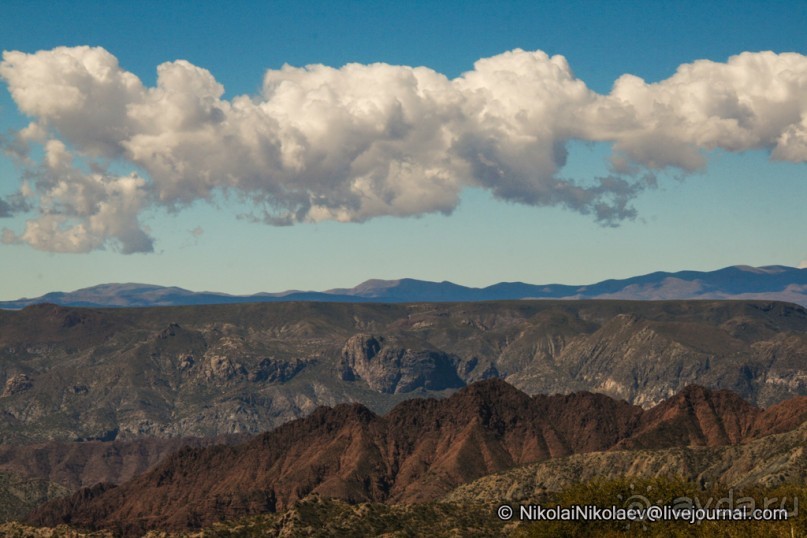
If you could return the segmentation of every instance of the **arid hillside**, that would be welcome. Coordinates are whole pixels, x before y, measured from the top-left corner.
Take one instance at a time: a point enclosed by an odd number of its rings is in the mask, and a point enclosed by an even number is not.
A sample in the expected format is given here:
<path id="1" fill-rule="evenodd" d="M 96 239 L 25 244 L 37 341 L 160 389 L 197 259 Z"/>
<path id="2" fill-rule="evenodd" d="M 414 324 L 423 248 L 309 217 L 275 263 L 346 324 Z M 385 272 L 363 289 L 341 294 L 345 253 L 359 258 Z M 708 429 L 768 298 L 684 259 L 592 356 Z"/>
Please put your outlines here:
<path id="1" fill-rule="evenodd" d="M 756 405 L 767 406 L 807 392 L 807 310 L 789 303 L 742 301 L 690 301 L 640 302 L 604 301 L 528 301 L 428 304 L 279 303 L 105 310 L 36 305 L 17 311 L 0 311 L 0 442 L 17 444 L 54 440 L 123 440 L 149 436 L 178 437 L 262 432 L 314 411 L 319 406 L 356 401 L 381 414 L 409 397 L 446 396 L 474 381 L 499 377 L 531 395 L 593 390 L 647 409 L 694 383 L 733 391 Z"/>

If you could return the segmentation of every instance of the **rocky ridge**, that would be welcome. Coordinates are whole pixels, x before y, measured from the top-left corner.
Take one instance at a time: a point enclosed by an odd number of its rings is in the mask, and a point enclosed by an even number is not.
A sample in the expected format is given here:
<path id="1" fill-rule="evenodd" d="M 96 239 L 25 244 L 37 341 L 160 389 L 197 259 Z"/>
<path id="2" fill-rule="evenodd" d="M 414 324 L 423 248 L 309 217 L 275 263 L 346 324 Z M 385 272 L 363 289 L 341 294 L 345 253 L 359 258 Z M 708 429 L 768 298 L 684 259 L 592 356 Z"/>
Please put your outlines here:
<path id="1" fill-rule="evenodd" d="M 443 500 L 454 503 L 480 502 L 489 503 L 504 502 L 519 503 L 534 502 L 548 493 L 561 491 L 576 484 L 620 479 L 637 481 L 656 478 L 677 478 L 692 482 L 702 487 L 718 484 L 728 488 L 747 488 L 752 487 L 771 488 L 786 484 L 802 486 L 807 482 L 807 423 L 803 423 L 797 429 L 752 440 L 744 444 L 713 447 L 694 446 L 649 450 L 617 450 L 573 455 L 515 468 L 487 476 L 459 487 L 445 496 Z"/>
<path id="2" fill-rule="evenodd" d="M 584 453 L 624 448 L 660 449 L 691 446 L 716 447 L 749 442 L 765 434 L 796 428 L 807 419 L 807 397 L 793 399 L 765 411 L 753 406 L 728 391 L 716 391 L 694 386 L 649 410 L 593 393 L 531 397 L 496 378 L 471 385 L 448 398 L 409 400 L 382 417 L 357 404 L 344 404 L 331 408 L 319 408 L 306 418 L 296 420 L 240 445 L 181 450 L 146 473 L 118 487 L 102 484 L 46 505 L 31 514 L 32 523 L 51 526 L 62 523 L 91 528 L 115 528 L 132 535 L 151 529 L 177 529 L 194 528 L 251 514 L 283 510 L 310 494 L 356 502 L 411 503 L 438 499 L 457 486 L 514 466 Z"/>

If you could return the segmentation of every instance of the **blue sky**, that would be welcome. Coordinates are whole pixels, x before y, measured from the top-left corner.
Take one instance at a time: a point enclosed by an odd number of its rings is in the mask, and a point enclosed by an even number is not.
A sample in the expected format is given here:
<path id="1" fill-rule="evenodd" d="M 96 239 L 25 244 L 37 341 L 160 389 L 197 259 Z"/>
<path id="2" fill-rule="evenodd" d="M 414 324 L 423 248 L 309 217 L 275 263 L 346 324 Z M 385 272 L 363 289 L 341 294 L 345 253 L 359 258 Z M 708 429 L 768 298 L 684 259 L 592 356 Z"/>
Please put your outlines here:
<path id="1" fill-rule="evenodd" d="M 798 141 L 800 120 L 807 125 L 804 97 L 780 97 L 775 85 L 757 94 L 754 84 L 783 61 L 781 53 L 806 54 L 807 6 L 802 2 L 398 2 L 138 3 L 9 1 L 2 6 L 0 49 L 21 52 L 0 71 L 0 128 L 7 150 L 0 158 L 0 199 L 16 207 L 1 221 L 2 300 L 109 282 L 142 282 L 235 293 L 352 286 L 368 278 L 417 278 L 481 286 L 503 281 L 586 283 L 661 270 L 714 269 L 733 264 L 797 266 L 807 259 L 804 212 L 807 195 L 807 170 Z M 172 92 L 200 96 L 201 67 L 223 88 L 223 94 L 206 98 L 224 111 L 232 136 L 216 139 L 184 99 L 166 104 L 154 97 L 158 65 L 174 61 Z M 310 96 L 272 135 L 284 149 L 302 139 L 298 162 L 268 172 L 277 157 L 255 150 L 245 132 L 257 125 L 269 129 L 286 112 L 277 97 L 291 76 Z M 66 46 L 80 61 L 116 61 L 115 74 L 139 78 L 140 89 L 122 96 L 68 78 L 56 54 L 32 55 Z M 643 94 L 630 85 L 612 94 L 615 81 L 628 73 L 644 80 L 659 103 L 672 94 L 670 125 L 647 113 L 628 126 L 596 114 Z M 751 108 L 758 125 L 734 131 L 701 115 L 726 103 L 702 105 L 705 88 L 727 87 Z M 411 72 L 368 65 L 427 67 L 418 83 L 432 90 L 428 101 L 404 106 L 402 125 L 416 134 L 406 141 L 394 131 L 395 112 L 382 107 L 410 95 L 400 77 Z M 258 124 L 232 101 L 245 95 L 272 108 Z M 337 170 L 354 146 L 366 148 L 370 164 Z M 137 120 L 118 118 L 112 109 L 125 98 L 141 108 Z M 70 90 L 57 84 L 71 84 L 93 104 L 61 109 Z M 524 67 L 539 77 L 505 88 L 500 82 Z M 12 142 L 31 121 L 24 158 L 12 155 Z M 449 131 L 454 139 L 444 148 L 418 138 L 420 128 L 426 137 Z M 683 65 L 710 59 L 712 63 L 663 85 Z M 731 56 L 762 51 L 777 53 L 733 62 L 730 80 L 723 69 Z M 281 72 L 282 65 L 322 64 L 336 69 Z M 334 110 L 321 102 L 323 86 L 339 104 L 350 100 L 350 108 Z M 372 139 L 375 117 L 362 108 L 364 101 L 378 104 L 379 140 Z M 153 155 L 189 169 L 172 175 Z M 630 161 L 624 170 L 609 160 L 615 148 Z M 784 110 L 791 116 L 770 128 L 763 120 Z M 383 175 L 403 161 L 409 167 L 403 176 Z M 800 57 L 787 57 L 790 72 L 804 67 Z M 47 215 L 55 207 L 70 218 L 55 221 Z M 267 69 L 276 73 L 269 91 L 263 81 Z M 104 55 L 76 47 L 103 47 Z M 552 58 L 565 56 L 569 70 Z M 525 109 L 525 122 L 513 120 Z M 583 96 L 574 81 L 586 84 Z M 341 69 L 352 62 L 363 68 Z"/>

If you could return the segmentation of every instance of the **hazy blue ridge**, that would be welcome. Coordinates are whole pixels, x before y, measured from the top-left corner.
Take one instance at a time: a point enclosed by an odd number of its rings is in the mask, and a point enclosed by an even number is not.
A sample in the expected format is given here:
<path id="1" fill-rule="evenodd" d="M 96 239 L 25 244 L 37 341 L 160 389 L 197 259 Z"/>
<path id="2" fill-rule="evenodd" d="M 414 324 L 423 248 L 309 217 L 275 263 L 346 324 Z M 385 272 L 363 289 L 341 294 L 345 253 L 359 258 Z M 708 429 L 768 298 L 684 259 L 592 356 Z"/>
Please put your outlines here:
<path id="1" fill-rule="evenodd" d="M 657 272 L 620 280 L 612 279 L 588 285 L 570 285 L 556 284 L 538 285 L 519 282 L 500 282 L 484 288 L 465 287 L 448 281 L 434 282 L 413 279 L 387 280 L 369 280 L 353 288 L 324 291 L 306 291 L 264 292 L 243 296 L 212 292 L 195 292 L 177 287 L 166 287 L 144 284 L 103 284 L 70 292 L 52 292 L 39 297 L 0 302 L 0 309 L 19 309 L 34 304 L 46 303 L 82 307 L 133 307 L 304 301 L 339 302 L 385 302 L 390 303 L 413 302 L 462 302 L 495 300 L 616 298 L 641 300 L 686 299 L 764 299 L 788 301 L 807 306 L 807 270 L 781 266 L 759 267 L 733 266 L 709 272 L 691 271 Z"/>

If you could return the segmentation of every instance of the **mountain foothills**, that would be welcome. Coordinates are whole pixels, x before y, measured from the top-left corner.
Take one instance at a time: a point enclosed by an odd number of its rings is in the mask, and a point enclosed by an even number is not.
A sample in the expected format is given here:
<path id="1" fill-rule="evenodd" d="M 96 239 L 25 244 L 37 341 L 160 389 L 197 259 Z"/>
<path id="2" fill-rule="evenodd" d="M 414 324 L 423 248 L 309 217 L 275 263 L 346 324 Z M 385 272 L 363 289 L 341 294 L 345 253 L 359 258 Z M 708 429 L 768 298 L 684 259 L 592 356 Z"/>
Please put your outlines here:
<path id="1" fill-rule="evenodd" d="M 22 443 L 52 440 L 125 440 L 146 436 L 179 437 L 261 432 L 310 413 L 319 406 L 358 401 L 379 413 L 412 396 L 444 396 L 474 381 L 499 377 L 530 394 L 596 391 L 648 408 L 694 383 L 732 390 L 755 405 L 766 406 L 807 393 L 807 309 L 793 304 L 750 301 L 695 301 L 637 302 L 599 301 L 529 301 L 433 304 L 282 303 L 103 310 L 37 304 L 19 311 L 0 311 L 0 443 Z"/>
<path id="2" fill-rule="evenodd" d="M 369 280 L 353 288 L 335 289 L 324 291 L 290 291 L 239 296 L 213 292 L 193 292 L 185 289 L 144 284 L 104 284 L 71 292 L 53 292 L 39 297 L 0 302 L 0 309 L 19 309 L 33 304 L 50 303 L 68 306 L 111 307 L 178 306 L 184 305 L 302 301 L 339 302 L 462 302 L 528 299 L 615 299 L 638 300 L 713 299 L 775 300 L 807 305 L 807 270 L 783 266 L 750 267 L 734 266 L 710 272 L 689 271 L 653 273 L 621 280 L 608 280 L 589 285 L 536 285 L 517 282 L 503 282 L 483 288 L 471 288 L 448 282 L 433 282 L 411 279 L 389 280 Z"/>
<path id="3" fill-rule="evenodd" d="M 342 404 L 332 408 L 319 408 L 308 417 L 291 422 L 240 445 L 182 449 L 147 472 L 119 486 L 100 484 L 38 507 L 28 518 L 33 524 L 54 526 L 65 522 L 80 528 L 113 529 L 125 535 L 139 535 L 150 529 L 182 531 L 248 515 L 289 509 L 298 501 L 312 495 L 356 502 L 415 503 L 443 498 L 457 486 L 518 465 L 596 451 L 638 449 L 646 461 L 653 450 L 697 446 L 701 451 L 745 443 L 714 454 L 765 452 L 779 456 L 799 441 L 803 452 L 806 429 L 798 427 L 807 419 L 807 397 L 793 398 L 764 411 L 741 400 L 736 394 L 693 386 L 648 410 L 602 395 L 585 392 L 563 395 L 531 397 L 497 378 L 473 384 L 446 399 L 411 399 L 381 417 L 359 404 Z M 748 479 L 765 480 L 768 486 L 804 482 L 804 467 L 779 459 L 776 467 L 758 457 L 755 466 L 770 471 Z M 619 461 L 620 451 L 600 454 L 601 461 Z M 465 499 L 481 488 L 481 483 L 466 487 Z M 531 476 L 543 476 L 532 467 L 518 472 Z M 756 446 L 754 440 L 778 438 Z M 667 457 L 669 468 L 677 460 Z M 521 479 L 522 489 L 531 484 Z"/>

